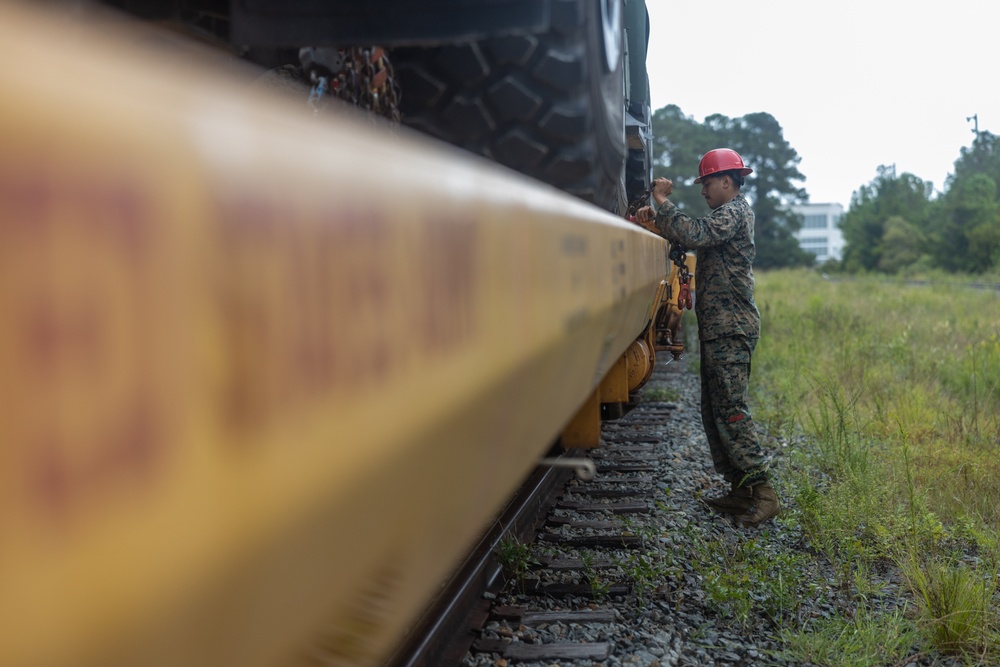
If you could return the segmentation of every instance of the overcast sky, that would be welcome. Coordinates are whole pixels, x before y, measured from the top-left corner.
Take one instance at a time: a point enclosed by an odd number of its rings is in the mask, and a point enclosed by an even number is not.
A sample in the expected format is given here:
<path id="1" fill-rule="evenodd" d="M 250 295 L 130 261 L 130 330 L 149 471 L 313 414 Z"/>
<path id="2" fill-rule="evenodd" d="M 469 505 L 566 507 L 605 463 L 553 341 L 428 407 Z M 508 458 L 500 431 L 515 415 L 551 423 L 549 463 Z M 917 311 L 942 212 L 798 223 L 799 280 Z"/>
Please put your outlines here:
<path id="1" fill-rule="evenodd" d="M 852 193 L 875 178 L 877 166 L 896 164 L 897 173 L 908 172 L 933 183 L 935 191 L 941 191 L 962 146 L 972 145 L 974 124 L 965 118 L 978 113 L 979 128 L 1000 135 L 1000 0 L 950 0 L 946 2 L 905 2 L 898 0 L 851 0 L 839 2 L 811 2 L 807 0 L 778 0 L 689 2 L 646 0 L 651 26 L 648 62 L 653 110 L 672 104 L 700 122 L 715 112 L 734 118 L 756 112 L 769 112 L 783 128 L 784 138 L 798 153 L 806 190 L 812 203 L 836 202 L 848 208 Z"/>

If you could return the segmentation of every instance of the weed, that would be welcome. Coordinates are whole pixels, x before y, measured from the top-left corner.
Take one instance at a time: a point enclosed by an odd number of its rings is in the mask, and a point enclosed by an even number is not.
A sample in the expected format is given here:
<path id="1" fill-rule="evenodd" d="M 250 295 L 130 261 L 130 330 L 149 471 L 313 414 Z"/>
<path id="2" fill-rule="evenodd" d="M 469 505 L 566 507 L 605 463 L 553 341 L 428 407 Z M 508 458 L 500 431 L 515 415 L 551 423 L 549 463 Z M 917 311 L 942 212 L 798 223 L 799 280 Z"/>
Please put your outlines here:
<path id="1" fill-rule="evenodd" d="M 637 599 L 644 600 L 671 577 L 677 575 L 677 567 L 672 553 L 660 540 L 660 534 L 656 528 L 638 523 L 625 517 L 624 524 L 628 532 L 641 537 L 646 549 L 638 552 L 632 550 L 626 558 L 618 560 L 617 564 L 632 583 L 632 589 Z"/>
<path id="2" fill-rule="evenodd" d="M 531 546 L 522 542 L 517 537 L 505 536 L 497 545 L 494 550 L 494 554 L 508 581 L 523 582 L 532 567 Z"/>
<path id="3" fill-rule="evenodd" d="M 632 590 L 638 600 L 643 601 L 657 589 L 669 576 L 670 565 L 662 552 L 652 551 L 648 551 L 640 553 L 631 553 L 623 560 L 618 563 L 622 570 L 632 583 Z"/>
<path id="4" fill-rule="evenodd" d="M 916 597 L 919 611 L 919 623 L 932 646 L 944 653 L 957 653 L 980 654 L 990 647 L 990 628 L 993 623 L 991 601 L 995 590 L 996 572 L 979 572 L 962 563 L 931 561 L 921 563 L 914 559 L 902 564 L 902 569 L 909 587 Z"/>
<path id="5" fill-rule="evenodd" d="M 703 579 L 702 584 L 711 606 L 720 616 L 731 618 L 741 625 L 747 625 L 758 617 L 767 618 L 774 626 L 795 617 L 802 603 L 803 591 L 807 583 L 802 575 L 806 564 L 804 555 L 781 549 L 775 549 L 751 538 L 740 540 L 732 551 L 726 551 L 721 543 L 710 543 L 708 558 L 701 560 L 697 568 Z"/>
<path id="6" fill-rule="evenodd" d="M 600 601 L 605 600 L 610 593 L 611 583 L 607 578 L 595 573 L 588 577 L 588 580 L 593 598 Z"/>
<path id="7" fill-rule="evenodd" d="M 677 402 L 682 398 L 682 394 L 679 389 L 672 387 L 651 387 L 643 390 L 642 395 L 644 402 Z"/>
<path id="8" fill-rule="evenodd" d="M 592 596 L 598 600 L 604 600 L 610 592 L 610 583 L 608 579 L 600 575 L 593 566 L 593 554 L 589 551 L 581 553 L 581 560 L 583 564 L 584 576 L 590 587 Z"/>
<path id="9" fill-rule="evenodd" d="M 875 614 L 862 606 L 854 613 L 853 618 L 839 617 L 820 619 L 801 628 L 781 630 L 780 637 L 785 647 L 783 652 L 785 660 L 798 664 L 810 664 L 819 667 L 869 667 L 873 665 L 905 664 L 903 659 L 918 641 L 917 631 L 902 610 L 886 614 Z"/>

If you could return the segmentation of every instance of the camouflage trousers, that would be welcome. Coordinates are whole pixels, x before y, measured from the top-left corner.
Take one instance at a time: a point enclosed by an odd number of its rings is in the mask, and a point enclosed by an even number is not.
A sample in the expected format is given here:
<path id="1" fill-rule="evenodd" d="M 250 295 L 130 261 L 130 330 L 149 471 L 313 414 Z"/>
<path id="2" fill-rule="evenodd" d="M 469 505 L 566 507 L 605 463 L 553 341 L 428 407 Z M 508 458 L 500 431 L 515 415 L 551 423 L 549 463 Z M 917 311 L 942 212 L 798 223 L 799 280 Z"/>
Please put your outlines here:
<path id="1" fill-rule="evenodd" d="M 752 354 L 757 342 L 756 338 L 734 336 L 700 342 L 701 414 L 715 469 L 729 481 L 741 484 L 755 484 L 768 481 L 769 458 L 761 446 L 747 403 Z"/>

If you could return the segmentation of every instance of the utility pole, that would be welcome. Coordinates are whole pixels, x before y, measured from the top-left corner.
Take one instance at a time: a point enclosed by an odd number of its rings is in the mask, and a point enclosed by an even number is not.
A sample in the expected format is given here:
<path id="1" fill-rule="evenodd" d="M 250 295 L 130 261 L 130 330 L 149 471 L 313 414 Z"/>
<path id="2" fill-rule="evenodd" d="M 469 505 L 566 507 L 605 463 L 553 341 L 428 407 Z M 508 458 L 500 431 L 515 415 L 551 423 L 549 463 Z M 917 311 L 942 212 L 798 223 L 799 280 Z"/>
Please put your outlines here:
<path id="1" fill-rule="evenodd" d="M 966 118 L 967 122 L 972 121 L 974 122 L 974 128 L 972 131 L 978 139 L 979 134 L 978 125 L 978 113 L 973 115 Z"/>

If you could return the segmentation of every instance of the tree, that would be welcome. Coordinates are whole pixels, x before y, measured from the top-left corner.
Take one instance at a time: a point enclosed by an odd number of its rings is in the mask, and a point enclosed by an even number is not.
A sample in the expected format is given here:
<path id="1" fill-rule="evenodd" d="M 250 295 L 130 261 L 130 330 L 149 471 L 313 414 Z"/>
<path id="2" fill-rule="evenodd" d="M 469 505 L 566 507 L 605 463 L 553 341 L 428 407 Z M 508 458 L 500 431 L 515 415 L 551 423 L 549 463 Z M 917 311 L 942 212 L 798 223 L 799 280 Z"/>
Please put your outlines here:
<path id="1" fill-rule="evenodd" d="M 1000 267 L 1000 138 L 988 132 L 980 132 L 971 147 L 963 147 L 955 164 L 955 173 L 948 178 L 939 214 L 933 220 L 930 229 L 932 253 L 938 266 L 950 271 L 984 272 Z"/>
<path id="2" fill-rule="evenodd" d="M 879 270 L 885 248 L 884 241 L 888 219 L 895 216 L 917 230 L 926 230 L 931 207 L 932 184 L 908 173 L 896 176 L 895 166 L 879 166 L 876 179 L 854 193 L 849 209 L 840 220 L 845 240 L 843 263 L 845 269 L 849 271 L 869 270 L 874 271 Z M 895 265 L 897 259 L 891 259 L 888 264 Z"/>
<path id="3" fill-rule="evenodd" d="M 654 112 L 652 121 L 654 152 L 654 172 L 669 178 L 675 183 L 675 190 L 670 199 L 680 208 L 694 215 L 700 215 L 704 210 L 704 201 L 700 193 L 700 187 L 694 184 L 700 159 L 707 150 L 704 146 L 713 146 L 714 139 L 707 128 L 682 112 L 676 105 L 669 105 Z"/>
<path id="4" fill-rule="evenodd" d="M 987 173 L 973 173 L 956 176 L 944 198 L 942 214 L 936 219 L 932 233 L 933 240 L 932 253 L 938 265 L 950 271 L 984 272 L 1000 265 L 1000 202 L 997 198 L 997 184 Z"/>
<path id="5" fill-rule="evenodd" d="M 846 243 L 843 263 L 846 270 L 873 270 L 895 273 L 927 257 L 933 265 L 948 271 L 984 272 L 1000 266 L 1000 138 L 988 132 L 980 132 L 971 147 L 962 148 L 953 174 L 947 179 L 943 196 L 931 201 L 932 185 L 909 173 L 896 177 L 895 167 L 881 166 L 875 180 L 855 193 L 848 211 L 841 220 Z"/>
<path id="6" fill-rule="evenodd" d="M 879 263 L 877 268 L 884 273 L 895 274 L 915 264 L 921 259 L 926 243 L 923 233 L 913 225 L 900 216 L 891 216 L 886 221 L 884 230 L 879 247 Z"/>
<path id="7" fill-rule="evenodd" d="M 984 131 L 978 133 L 971 147 L 962 147 L 960 151 L 960 158 L 954 163 L 955 172 L 946 182 L 946 189 L 950 189 L 952 185 L 976 174 L 984 174 L 990 177 L 1000 187 L 1000 137 L 991 133 Z M 994 199 L 1000 199 L 1000 189 L 994 195 Z"/>
<path id="8" fill-rule="evenodd" d="M 708 213 L 698 187 L 693 184 L 701 156 L 711 148 L 728 147 L 737 151 L 754 171 L 747 179 L 744 191 L 755 212 L 755 241 L 757 249 L 756 267 L 769 268 L 813 264 L 814 256 L 800 249 L 794 234 L 801 226 L 801 219 L 790 211 L 789 205 L 807 199 L 806 191 L 793 185 L 793 181 L 803 181 L 804 177 L 797 169 L 800 158 L 783 137 L 782 128 L 769 113 L 755 113 L 734 119 L 718 114 L 707 117 L 704 123 L 699 123 L 689 116 L 685 116 L 675 104 L 655 111 L 653 118 L 655 169 L 674 180 L 676 186 L 673 201 L 691 215 L 698 216 Z"/>

